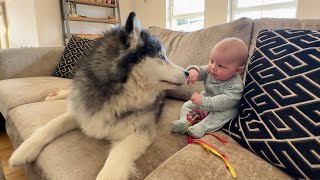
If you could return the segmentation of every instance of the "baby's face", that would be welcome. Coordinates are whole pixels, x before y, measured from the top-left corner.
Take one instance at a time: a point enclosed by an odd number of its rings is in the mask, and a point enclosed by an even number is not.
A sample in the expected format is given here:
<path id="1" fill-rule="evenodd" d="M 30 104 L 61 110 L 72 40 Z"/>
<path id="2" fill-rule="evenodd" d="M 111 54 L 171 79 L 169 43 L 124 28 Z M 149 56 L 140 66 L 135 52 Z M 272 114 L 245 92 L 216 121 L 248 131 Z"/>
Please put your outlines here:
<path id="1" fill-rule="evenodd" d="M 242 70 L 242 66 L 239 66 L 239 62 L 232 57 L 232 55 L 223 53 L 222 52 L 215 49 L 213 49 L 210 57 L 207 70 L 212 77 L 218 80 L 224 81 L 229 79 L 233 77 L 233 76 L 237 74 Z"/>

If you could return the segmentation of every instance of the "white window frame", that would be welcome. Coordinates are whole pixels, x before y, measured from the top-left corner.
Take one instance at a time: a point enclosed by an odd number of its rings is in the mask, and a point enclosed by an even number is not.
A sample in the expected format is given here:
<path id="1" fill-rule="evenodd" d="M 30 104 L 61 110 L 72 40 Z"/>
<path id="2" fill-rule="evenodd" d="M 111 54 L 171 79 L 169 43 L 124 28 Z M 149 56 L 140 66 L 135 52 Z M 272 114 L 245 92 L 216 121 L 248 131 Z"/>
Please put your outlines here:
<path id="1" fill-rule="evenodd" d="M 188 13 L 181 15 L 174 15 L 174 0 L 167 0 L 167 2 L 169 5 L 169 16 L 168 20 L 169 18 L 169 23 L 167 23 L 167 28 L 172 29 L 173 27 L 172 22 L 176 19 L 182 19 L 193 18 L 201 16 L 204 16 L 204 11 L 199 13 Z M 204 28 L 204 23 L 203 26 L 202 28 Z"/>
<path id="2" fill-rule="evenodd" d="M 243 8 L 237 7 L 237 3 L 239 0 L 229 0 L 229 6 L 228 21 L 231 21 L 235 20 L 235 14 L 237 13 L 254 11 L 269 10 L 284 8 L 297 8 L 297 0 L 294 0 L 290 2 L 283 2 L 264 5 L 260 5 L 248 7 L 241 7 Z"/>

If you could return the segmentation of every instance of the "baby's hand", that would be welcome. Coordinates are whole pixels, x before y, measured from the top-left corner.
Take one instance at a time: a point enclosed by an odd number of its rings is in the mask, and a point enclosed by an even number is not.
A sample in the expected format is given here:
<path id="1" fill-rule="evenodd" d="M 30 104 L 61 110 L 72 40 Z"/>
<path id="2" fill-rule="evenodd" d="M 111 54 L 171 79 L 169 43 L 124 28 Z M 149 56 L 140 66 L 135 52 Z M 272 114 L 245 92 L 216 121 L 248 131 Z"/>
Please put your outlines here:
<path id="1" fill-rule="evenodd" d="M 190 83 L 193 84 L 198 80 L 199 76 L 199 74 L 197 70 L 195 69 L 191 69 L 187 72 L 189 72 L 189 75 L 187 79 L 187 83 L 189 86 Z"/>
<path id="2" fill-rule="evenodd" d="M 196 92 L 195 91 L 191 97 L 191 99 L 192 103 L 198 106 L 200 106 L 202 103 L 202 98 L 201 94 L 200 94 Z"/>

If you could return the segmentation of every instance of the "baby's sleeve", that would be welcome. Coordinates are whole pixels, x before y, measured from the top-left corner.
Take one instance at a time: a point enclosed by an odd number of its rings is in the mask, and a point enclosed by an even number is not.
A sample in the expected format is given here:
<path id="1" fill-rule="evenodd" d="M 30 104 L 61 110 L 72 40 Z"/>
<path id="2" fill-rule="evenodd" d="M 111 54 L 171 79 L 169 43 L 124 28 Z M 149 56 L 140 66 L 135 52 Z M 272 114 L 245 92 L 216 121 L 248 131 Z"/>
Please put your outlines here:
<path id="1" fill-rule="evenodd" d="M 198 81 L 202 81 L 206 78 L 208 73 L 207 72 L 207 65 L 200 66 L 192 65 L 188 67 L 187 67 L 186 71 L 188 71 L 193 68 L 197 70 L 199 73 L 199 77 Z"/>
<path id="2" fill-rule="evenodd" d="M 211 111 L 224 111 L 233 109 L 239 102 L 242 96 L 244 85 L 241 83 L 233 83 L 228 85 L 222 94 L 211 97 L 202 97 L 202 106 L 208 107 L 207 108 Z"/>

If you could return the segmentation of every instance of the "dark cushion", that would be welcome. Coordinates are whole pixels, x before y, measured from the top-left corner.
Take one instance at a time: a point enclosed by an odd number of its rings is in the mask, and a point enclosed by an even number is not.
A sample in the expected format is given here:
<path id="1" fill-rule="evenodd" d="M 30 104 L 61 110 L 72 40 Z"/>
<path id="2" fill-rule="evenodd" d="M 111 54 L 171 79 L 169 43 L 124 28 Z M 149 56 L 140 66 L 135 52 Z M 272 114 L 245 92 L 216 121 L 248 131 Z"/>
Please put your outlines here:
<path id="1" fill-rule="evenodd" d="M 320 179 L 320 88 L 320 32 L 308 30 L 262 30 L 259 34 L 256 43 L 256 47 L 247 68 L 245 75 L 245 88 L 243 96 L 240 102 L 240 115 L 223 128 L 230 135 L 241 144 L 266 160 L 280 168 L 295 178 L 302 179 Z"/>
<path id="2" fill-rule="evenodd" d="M 91 49 L 96 41 L 94 40 L 87 39 L 76 36 L 72 36 L 66 46 L 64 50 L 62 58 L 53 75 L 53 76 L 65 78 L 69 78 L 70 79 L 74 77 L 75 72 L 78 67 L 78 63 L 79 59 L 83 57 L 87 51 Z"/>

